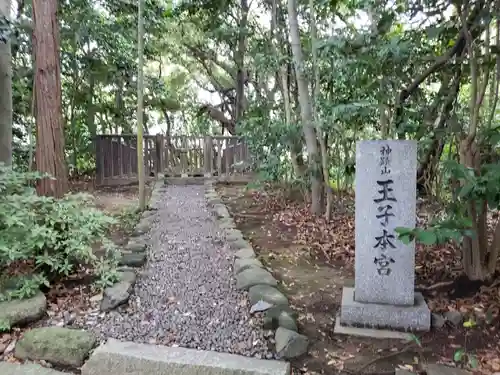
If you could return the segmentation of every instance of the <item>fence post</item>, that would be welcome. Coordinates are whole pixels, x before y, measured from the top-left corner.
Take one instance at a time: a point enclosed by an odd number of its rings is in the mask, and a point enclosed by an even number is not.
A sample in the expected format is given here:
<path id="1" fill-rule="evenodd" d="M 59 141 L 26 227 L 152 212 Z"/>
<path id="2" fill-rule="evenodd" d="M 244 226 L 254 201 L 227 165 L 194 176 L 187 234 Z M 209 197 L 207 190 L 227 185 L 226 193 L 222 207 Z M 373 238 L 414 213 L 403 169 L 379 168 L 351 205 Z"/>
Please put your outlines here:
<path id="1" fill-rule="evenodd" d="M 156 168 L 157 176 L 162 173 L 164 173 L 164 154 L 163 150 L 164 146 L 164 138 L 163 134 L 157 134 L 156 137 L 156 143 L 155 147 L 156 151 Z"/>
<path id="2" fill-rule="evenodd" d="M 204 139 L 204 169 L 205 177 L 212 177 L 213 175 L 213 140 L 212 136 L 207 135 Z"/>
<path id="3" fill-rule="evenodd" d="M 94 140 L 95 153 L 96 163 L 96 170 L 95 174 L 96 178 L 96 183 L 97 185 L 101 185 L 103 181 L 103 175 L 104 171 L 103 164 L 103 156 L 101 147 L 102 143 L 101 141 L 102 141 L 101 137 L 95 135 Z"/>

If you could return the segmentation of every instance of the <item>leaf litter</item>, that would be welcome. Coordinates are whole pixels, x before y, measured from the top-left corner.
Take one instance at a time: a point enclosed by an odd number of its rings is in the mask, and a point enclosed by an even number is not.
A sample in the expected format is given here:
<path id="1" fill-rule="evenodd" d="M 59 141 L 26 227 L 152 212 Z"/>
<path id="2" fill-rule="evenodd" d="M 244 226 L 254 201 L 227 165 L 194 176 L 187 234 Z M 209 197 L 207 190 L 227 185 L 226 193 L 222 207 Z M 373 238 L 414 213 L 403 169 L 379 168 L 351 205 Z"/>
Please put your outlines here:
<path id="1" fill-rule="evenodd" d="M 275 273 L 281 280 L 285 289 L 293 294 L 292 303 L 299 313 L 300 329 L 313 332 L 312 357 L 319 356 L 322 362 L 309 366 L 300 363 L 294 364 L 301 373 L 330 373 L 331 368 L 341 371 L 346 370 L 346 363 L 356 357 L 397 353 L 402 345 L 380 341 L 342 337 L 333 334 L 333 327 L 342 287 L 346 280 L 353 277 L 354 249 L 354 209 L 353 194 L 343 194 L 336 196 L 332 219 L 327 223 L 324 218 L 311 215 L 307 204 L 288 198 L 285 190 L 268 185 L 262 190 L 246 190 L 242 188 L 221 186 L 220 191 L 235 217 L 236 224 L 252 242 L 259 256 Z M 462 314 L 465 320 L 472 316 L 480 322 L 474 327 L 464 327 L 447 324 L 443 327 L 421 335 L 420 340 L 435 362 L 451 363 L 456 349 L 466 346 L 467 352 L 475 355 L 479 363 L 478 371 L 482 373 L 492 373 L 500 371 L 499 327 L 500 295 L 500 284 L 480 285 L 467 282 L 463 277 L 459 249 L 455 244 L 450 243 L 438 246 L 416 245 L 416 289 L 423 293 L 433 313 L 443 313 L 456 310 Z M 432 217 L 435 206 L 420 201 L 416 224 L 423 227 Z M 329 306 L 330 322 L 325 325 L 317 310 L 324 295 L 334 297 L 336 306 Z M 315 272 L 310 279 L 317 278 L 316 282 L 299 277 L 294 281 L 291 275 L 300 273 L 300 267 Z M 324 280 L 322 274 L 325 268 L 332 270 L 331 274 L 342 274 L 344 280 Z M 395 365 L 415 367 L 413 354 L 407 362 Z M 324 354 L 315 350 L 322 341 Z M 310 364 L 315 361 L 311 358 L 301 361 Z M 312 293 L 307 293 L 312 284 L 316 284 Z"/>

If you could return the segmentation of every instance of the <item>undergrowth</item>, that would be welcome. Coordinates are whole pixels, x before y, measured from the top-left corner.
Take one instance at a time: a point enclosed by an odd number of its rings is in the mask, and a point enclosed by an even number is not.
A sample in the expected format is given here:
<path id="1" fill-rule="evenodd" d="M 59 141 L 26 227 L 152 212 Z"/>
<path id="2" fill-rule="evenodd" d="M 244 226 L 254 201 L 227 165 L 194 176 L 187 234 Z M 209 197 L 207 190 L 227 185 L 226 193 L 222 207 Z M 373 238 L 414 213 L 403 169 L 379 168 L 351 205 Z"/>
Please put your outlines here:
<path id="1" fill-rule="evenodd" d="M 118 221 L 96 208 L 93 203 L 93 197 L 88 194 L 69 194 L 61 199 L 37 195 L 34 187 L 37 180 L 49 177 L 35 172 L 17 172 L 0 164 L 0 271 L 3 276 L 12 264 L 26 263 L 32 266 L 30 274 L 14 278 L 5 277 L 0 282 L 0 301 L 33 297 L 42 285 L 50 286 L 52 282 L 68 276 L 76 271 L 77 267 L 83 264 L 90 267 L 96 277 L 96 286 L 103 287 L 111 284 L 117 280 L 116 270 L 118 259 L 114 245 L 106 239 L 110 229 Z M 99 259 L 93 254 L 92 245 L 97 242 L 103 242 L 107 254 Z"/>

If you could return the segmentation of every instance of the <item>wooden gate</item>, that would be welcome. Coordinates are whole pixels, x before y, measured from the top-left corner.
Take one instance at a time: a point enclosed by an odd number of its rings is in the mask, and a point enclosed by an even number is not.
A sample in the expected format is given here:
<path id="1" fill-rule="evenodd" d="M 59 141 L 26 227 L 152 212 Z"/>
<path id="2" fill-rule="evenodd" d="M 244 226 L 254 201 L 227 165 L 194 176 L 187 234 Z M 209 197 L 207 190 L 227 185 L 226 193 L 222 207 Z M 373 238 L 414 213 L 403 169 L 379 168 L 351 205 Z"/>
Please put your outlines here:
<path id="1" fill-rule="evenodd" d="M 192 177 L 233 175 L 245 173 L 250 168 L 251 163 L 247 145 L 243 138 L 231 136 L 184 136 L 144 135 L 144 160 L 146 177 L 154 177 L 159 173 L 163 173 L 167 176 Z M 96 185 L 111 185 L 132 183 L 137 181 L 137 139 L 135 135 L 98 135 L 95 140 L 96 154 Z"/>

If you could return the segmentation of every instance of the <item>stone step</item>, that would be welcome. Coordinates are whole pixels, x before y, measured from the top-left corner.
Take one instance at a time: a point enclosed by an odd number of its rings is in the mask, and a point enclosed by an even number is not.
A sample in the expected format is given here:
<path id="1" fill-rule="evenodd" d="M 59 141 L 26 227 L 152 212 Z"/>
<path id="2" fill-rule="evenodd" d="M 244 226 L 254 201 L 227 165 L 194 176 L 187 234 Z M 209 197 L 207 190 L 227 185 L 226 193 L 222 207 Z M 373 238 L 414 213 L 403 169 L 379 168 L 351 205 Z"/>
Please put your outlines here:
<path id="1" fill-rule="evenodd" d="M 69 375 L 66 373 L 60 372 L 52 369 L 43 367 L 37 364 L 20 364 L 4 362 L 0 362 L 0 374 L 3 375 Z"/>
<path id="2" fill-rule="evenodd" d="M 125 342 L 109 339 L 106 343 L 97 348 L 81 370 L 81 375 L 217 375 L 290 375 L 290 364 L 284 361 L 266 360 L 255 359 L 232 354 L 203 351 L 191 349 Z"/>

